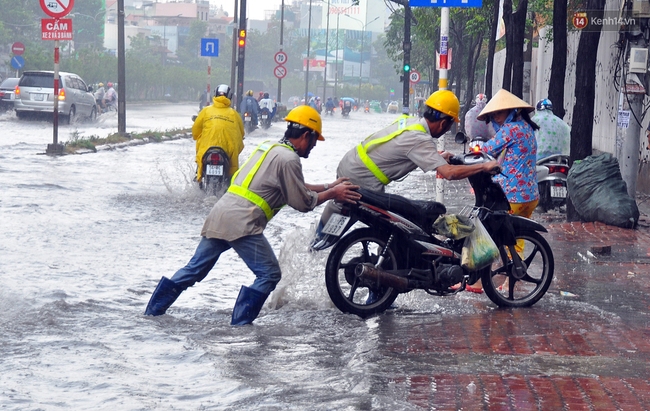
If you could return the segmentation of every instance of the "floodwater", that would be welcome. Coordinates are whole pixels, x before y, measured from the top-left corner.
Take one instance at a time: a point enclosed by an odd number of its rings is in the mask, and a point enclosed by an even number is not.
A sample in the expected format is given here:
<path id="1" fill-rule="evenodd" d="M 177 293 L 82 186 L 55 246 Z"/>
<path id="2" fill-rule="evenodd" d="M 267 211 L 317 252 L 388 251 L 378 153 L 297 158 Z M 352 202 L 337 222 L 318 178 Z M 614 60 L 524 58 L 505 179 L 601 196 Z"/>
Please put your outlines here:
<path id="1" fill-rule="evenodd" d="M 198 410 L 317 410 L 424 409 L 417 391 L 435 392 L 435 383 L 419 388 L 417 378 L 429 375 L 433 366 L 447 369 L 460 362 L 445 355 L 444 343 L 428 356 L 421 351 L 433 341 L 440 341 L 458 319 L 494 313 L 494 306 L 486 297 L 466 293 L 446 299 L 428 297 L 421 291 L 399 297 L 396 310 L 365 321 L 338 311 L 331 303 L 324 286 L 323 271 L 328 252 L 309 254 L 306 249 L 319 212 L 301 214 L 286 207 L 271 221 L 265 233 L 280 259 L 284 277 L 253 326 L 230 327 L 230 314 L 240 286 L 252 284 L 254 276 L 232 250 L 224 254 L 207 279 L 184 292 L 164 317 L 144 317 L 146 303 L 161 276 L 170 276 L 190 259 L 198 243 L 201 227 L 216 198 L 203 195 L 192 182 L 195 146 L 190 138 L 102 151 L 91 154 L 52 157 L 41 154 L 52 140 L 52 124 L 42 121 L 18 121 L 12 113 L 0 115 L 0 279 L 0 408 L 23 410 L 138 410 L 161 409 Z M 325 117 L 322 141 L 303 162 L 305 178 L 310 183 L 334 182 L 336 165 L 343 154 L 365 136 L 396 119 L 394 115 L 357 112 L 348 119 Z M 129 106 L 127 114 L 127 132 L 189 127 L 196 105 Z M 435 177 L 416 171 L 394 189 L 413 198 L 435 198 Z M 116 132 L 118 119 L 108 116 L 93 124 L 60 127 L 59 140 Z M 279 121 L 266 131 L 258 130 L 246 138 L 242 162 L 262 140 L 281 138 L 285 124 Z M 449 185 L 449 198 L 469 200 L 467 185 Z M 465 372 L 472 373 L 472 367 L 494 368 L 484 359 L 476 358 L 473 366 L 463 361 Z"/>
<path id="2" fill-rule="evenodd" d="M 250 409 L 260 407 L 275 409 L 355 409 L 382 406 L 402 408 L 399 396 L 375 395 L 366 374 L 372 372 L 377 320 L 363 321 L 334 309 L 326 293 L 322 275 L 327 254 L 310 255 L 304 246 L 320 213 L 302 214 L 286 208 L 273 220 L 265 232 L 281 261 L 285 276 L 255 324 L 249 327 L 230 327 L 229 322 L 232 307 L 241 284 L 249 285 L 255 278 L 232 250 L 224 254 L 211 274 L 201 283 L 186 291 L 165 316 L 155 318 L 142 316 L 147 300 L 162 275 L 170 276 L 190 259 L 198 242 L 201 227 L 216 198 L 204 196 L 191 182 L 194 169 L 194 144 L 190 138 L 103 151 L 92 154 L 52 157 L 41 154 L 52 140 L 52 124 L 44 121 L 18 121 L 11 112 L 0 116 L 3 131 L 0 143 L 0 232 L 0 273 L 3 285 L 0 289 L 0 357 L 0 409 Z M 336 164 L 345 151 L 376 128 L 393 120 L 393 115 L 354 113 L 350 119 L 326 118 L 324 128 L 325 142 L 320 142 L 303 164 L 306 180 L 313 183 L 334 181 Z M 162 105 L 149 107 L 135 106 L 127 111 L 127 132 L 190 127 L 195 105 Z M 59 127 L 59 141 L 95 135 L 104 136 L 117 130 L 117 119 L 108 115 L 95 124 Z M 285 124 L 279 121 L 266 131 L 258 130 L 246 138 L 242 162 L 257 144 L 267 139 L 279 139 Z"/>

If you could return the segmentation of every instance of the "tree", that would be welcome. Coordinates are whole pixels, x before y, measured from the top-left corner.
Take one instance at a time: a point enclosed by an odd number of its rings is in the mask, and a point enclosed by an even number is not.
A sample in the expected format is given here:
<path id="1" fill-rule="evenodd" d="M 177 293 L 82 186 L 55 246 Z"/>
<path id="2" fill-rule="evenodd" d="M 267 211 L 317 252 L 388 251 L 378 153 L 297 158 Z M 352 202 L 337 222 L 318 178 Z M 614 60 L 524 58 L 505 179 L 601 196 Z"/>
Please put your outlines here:
<path id="1" fill-rule="evenodd" d="M 528 0 L 520 0 L 516 12 L 512 13 L 512 8 L 513 4 L 511 0 L 504 0 L 503 7 L 503 15 L 506 31 L 506 56 L 502 88 L 510 91 L 519 97 L 523 97 L 523 71 L 524 65 L 523 50 L 525 34 L 527 9 L 528 9 Z"/>
<path id="2" fill-rule="evenodd" d="M 594 114 L 596 72 L 597 53 L 600 37 L 601 25 L 593 25 L 589 31 L 584 31 L 580 34 L 580 38 L 577 53 L 578 58 L 576 62 L 575 102 L 573 113 L 579 113 L 579 115 L 574 115 L 572 124 L 570 150 L 570 165 L 577 160 L 581 160 L 592 154 L 592 139 Z M 603 17 L 606 0 L 587 0 L 586 4 L 590 19 L 599 19 Z M 569 198 L 567 209 L 567 220 L 572 221 L 578 220 L 579 216 Z"/>
<path id="3" fill-rule="evenodd" d="M 553 111 L 559 118 L 563 118 L 565 114 L 564 103 L 564 90 L 566 73 L 567 55 L 567 3 L 563 1 L 553 1 L 553 57 L 550 76 L 548 97 L 553 104 Z"/>

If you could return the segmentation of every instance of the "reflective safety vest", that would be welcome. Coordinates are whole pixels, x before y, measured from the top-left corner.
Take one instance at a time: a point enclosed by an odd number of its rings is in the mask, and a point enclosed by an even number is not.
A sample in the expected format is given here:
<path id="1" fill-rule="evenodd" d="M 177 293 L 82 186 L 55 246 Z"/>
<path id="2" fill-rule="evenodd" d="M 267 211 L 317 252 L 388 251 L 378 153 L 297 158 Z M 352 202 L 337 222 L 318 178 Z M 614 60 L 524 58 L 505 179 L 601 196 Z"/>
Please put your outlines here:
<path id="1" fill-rule="evenodd" d="M 257 161 L 253 168 L 249 171 L 241 185 L 236 185 L 234 182 L 239 173 L 253 157 L 252 155 L 234 175 L 230 186 L 227 191 L 240 196 L 248 200 L 262 209 L 264 212 L 268 221 L 285 205 L 283 205 L 275 209 L 272 209 L 266 200 L 248 188 L 252 180 L 259 169 L 265 158 L 271 149 L 276 146 L 282 146 L 293 151 L 295 150 L 289 145 L 278 143 L 272 143 L 268 141 L 259 145 L 256 150 L 263 151 L 263 153 Z"/>
<path id="2" fill-rule="evenodd" d="M 362 141 L 357 147 L 357 152 L 361 160 L 372 173 L 382 184 L 386 185 L 390 183 L 391 181 L 378 167 L 369 156 L 367 152 L 370 147 L 383 144 L 402 134 L 404 131 L 411 130 L 421 131 L 422 132 L 427 133 L 426 128 L 418 122 L 409 126 L 406 125 L 406 121 L 410 118 L 404 115 L 397 120 L 398 124 L 398 130 L 386 136 L 372 140 L 365 145 L 365 147 Z"/>

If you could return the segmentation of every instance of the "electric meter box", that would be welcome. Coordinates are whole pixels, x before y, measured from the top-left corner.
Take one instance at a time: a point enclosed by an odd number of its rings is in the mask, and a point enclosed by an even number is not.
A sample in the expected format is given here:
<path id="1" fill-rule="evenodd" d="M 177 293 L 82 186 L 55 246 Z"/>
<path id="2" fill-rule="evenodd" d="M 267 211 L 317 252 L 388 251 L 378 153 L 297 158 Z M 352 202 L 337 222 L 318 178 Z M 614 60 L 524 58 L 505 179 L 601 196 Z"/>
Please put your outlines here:
<path id="1" fill-rule="evenodd" d="M 645 73 L 647 70 L 648 50 L 644 48 L 630 48 L 629 68 L 629 72 L 634 73 Z"/>

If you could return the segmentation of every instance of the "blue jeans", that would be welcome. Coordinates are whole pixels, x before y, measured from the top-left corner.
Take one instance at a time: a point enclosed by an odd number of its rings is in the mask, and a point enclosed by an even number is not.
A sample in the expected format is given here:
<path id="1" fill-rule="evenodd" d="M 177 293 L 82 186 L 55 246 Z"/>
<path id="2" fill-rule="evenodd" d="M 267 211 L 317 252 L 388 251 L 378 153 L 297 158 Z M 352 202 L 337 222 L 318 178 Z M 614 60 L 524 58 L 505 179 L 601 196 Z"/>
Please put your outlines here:
<path id="1" fill-rule="evenodd" d="M 281 270 L 272 248 L 263 234 L 246 236 L 230 242 L 220 239 L 202 237 L 194 255 L 186 266 L 177 271 L 170 279 L 177 284 L 184 290 L 205 278 L 217 262 L 221 254 L 232 247 L 256 276 L 256 281 L 249 287 L 267 295 L 273 291 L 281 278 Z"/>

